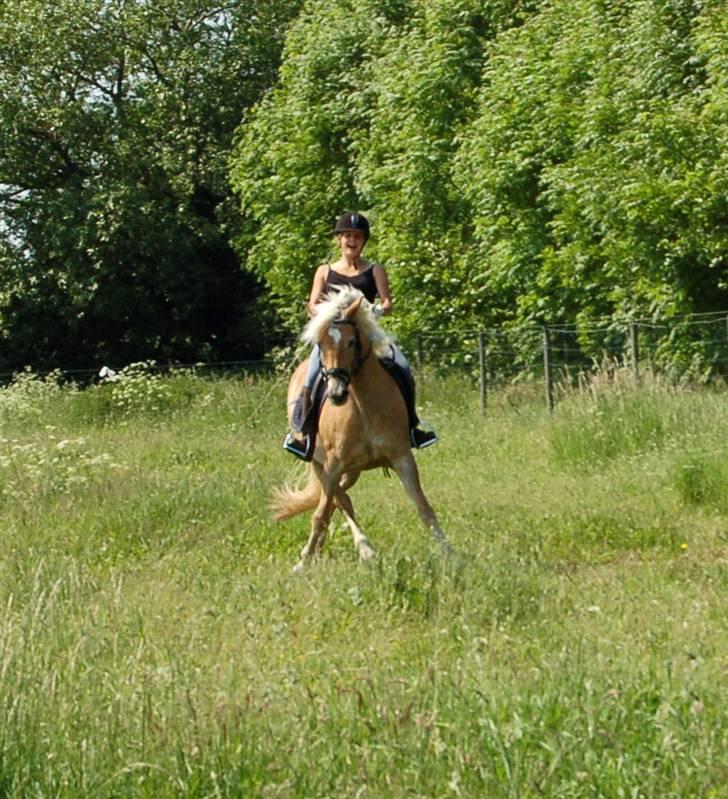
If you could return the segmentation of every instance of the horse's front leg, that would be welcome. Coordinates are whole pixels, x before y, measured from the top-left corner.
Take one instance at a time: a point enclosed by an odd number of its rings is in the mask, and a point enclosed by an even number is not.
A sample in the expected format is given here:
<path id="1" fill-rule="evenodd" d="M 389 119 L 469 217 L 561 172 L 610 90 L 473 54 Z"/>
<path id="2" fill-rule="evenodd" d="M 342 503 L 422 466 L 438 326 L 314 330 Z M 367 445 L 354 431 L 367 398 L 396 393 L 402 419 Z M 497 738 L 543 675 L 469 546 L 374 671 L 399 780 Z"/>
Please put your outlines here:
<path id="1" fill-rule="evenodd" d="M 336 491 L 336 504 L 341 511 L 352 533 L 355 548 L 361 561 L 369 560 L 375 556 L 375 553 L 357 522 L 351 500 L 349 496 L 346 492 L 355 483 L 359 476 L 359 472 L 350 472 L 342 476 Z"/>
<path id="2" fill-rule="evenodd" d="M 309 539 L 301 551 L 299 560 L 293 571 L 301 571 L 309 560 L 316 556 L 320 551 L 324 542 L 333 510 L 338 488 L 339 474 L 333 475 L 325 470 L 320 463 L 313 461 L 312 465 L 322 489 L 318 504 L 312 515 L 311 528 Z"/>
<path id="3" fill-rule="evenodd" d="M 414 502 L 421 520 L 430 531 L 446 553 L 452 552 L 452 548 L 440 524 L 435 512 L 424 493 L 420 483 L 419 474 L 415 460 L 410 451 L 404 456 L 395 462 L 393 466 L 397 473 L 408 494 Z"/>

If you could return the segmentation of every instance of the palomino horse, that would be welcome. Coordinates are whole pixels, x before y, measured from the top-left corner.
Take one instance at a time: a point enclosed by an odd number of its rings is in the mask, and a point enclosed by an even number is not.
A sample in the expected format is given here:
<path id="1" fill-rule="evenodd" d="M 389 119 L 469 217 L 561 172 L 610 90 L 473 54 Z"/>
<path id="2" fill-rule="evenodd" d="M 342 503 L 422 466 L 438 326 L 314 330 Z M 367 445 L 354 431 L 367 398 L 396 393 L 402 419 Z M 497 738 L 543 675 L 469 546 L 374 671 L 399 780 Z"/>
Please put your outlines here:
<path id="1" fill-rule="evenodd" d="M 390 341 L 376 321 L 369 305 L 358 290 L 346 287 L 327 296 L 305 328 L 301 337 L 303 341 L 320 346 L 323 375 L 327 385 L 327 397 L 319 417 L 317 441 L 313 459 L 308 468 L 308 481 L 302 489 L 280 488 L 275 490 L 271 505 L 274 517 L 281 520 L 314 508 L 310 537 L 302 550 L 296 569 L 300 569 L 321 550 L 334 508 L 341 510 L 352 533 L 356 550 L 363 561 L 372 558 L 374 552 L 357 522 L 348 491 L 364 470 L 388 466 L 395 470 L 416 507 L 422 521 L 446 551 L 451 549 L 436 516 L 422 489 L 416 464 L 410 448 L 407 410 L 401 393 L 392 377 L 380 363 L 378 356 L 390 354 Z M 296 370 L 289 384 L 288 397 L 289 421 L 308 367 L 305 360 Z"/>

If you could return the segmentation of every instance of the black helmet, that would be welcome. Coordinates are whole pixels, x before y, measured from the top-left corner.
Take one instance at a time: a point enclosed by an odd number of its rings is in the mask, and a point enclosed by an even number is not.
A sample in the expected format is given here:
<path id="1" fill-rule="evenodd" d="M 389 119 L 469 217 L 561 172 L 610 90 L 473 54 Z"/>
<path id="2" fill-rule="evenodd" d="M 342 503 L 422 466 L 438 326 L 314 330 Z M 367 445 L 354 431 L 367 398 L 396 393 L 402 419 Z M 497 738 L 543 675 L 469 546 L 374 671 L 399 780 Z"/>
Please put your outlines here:
<path id="1" fill-rule="evenodd" d="M 370 232 L 370 226 L 366 217 L 361 214 L 353 212 L 348 212 L 340 216 L 335 227 L 335 234 L 339 234 L 348 231 L 355 230 L 364 233 L 365 241 L 369 239 Z"/>

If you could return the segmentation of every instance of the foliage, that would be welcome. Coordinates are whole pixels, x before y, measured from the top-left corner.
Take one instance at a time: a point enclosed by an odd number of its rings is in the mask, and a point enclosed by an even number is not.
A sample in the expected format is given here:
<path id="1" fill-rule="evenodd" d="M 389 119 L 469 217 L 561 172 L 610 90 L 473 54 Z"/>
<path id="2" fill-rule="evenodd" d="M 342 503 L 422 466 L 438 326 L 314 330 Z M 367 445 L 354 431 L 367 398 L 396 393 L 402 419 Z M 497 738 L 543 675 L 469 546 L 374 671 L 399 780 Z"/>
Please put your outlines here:
<path id="1" fill-rule="evenodd" d="M 356 172 L 360 186 L 375 211 L 380 232 L 377 251 L 390 269 L 392 288 L 403 313 L 398 329 L 402 334 L 426 325 L 441 325 L 456 313 L 461 323 L 471 322 L 475 287 L 467 277 L 467 269 L 461 257 L 463 236 L 470 224 L 470 211 L 452 180 L 453 159 L 460 143 L 463 127 L 473 107 L 488 44 L 503 29 L 514 23 L 515 9 L 522 11 L 520 4 L 503 1 L 486 3 L 469 0 L 444 0 L 419 5 L 401 36 L 391 42 L 377 62 L 373 79 L 375 91 L 370 127 L 356 144 Z"/>
<path id="2" fill-rule="evenodd" d="M 274 79 L 285 24 L 297 10 L 297 3 L 251 2 L 220 3 L 213 0 L 163 0 L 154 3 L 93 0 L 15 0 L 0 7 L 0 336 L 3 368 L 89 367 L 101 361 L 121 365 L 142 358 L 193 360 L 202 357 L 240 357 L 255 347 L 257 281 L 242 271 L 228 240 L 239 219 L 227 184 L 227 150 L 239 118 Z"/>
<path id="3" fill-rule="evenodd" d="M 638 3 L 553 3 L 523 26 L 500 37 L 487 65 L 479 112 L 462 151 L 459 184 L 474 206 L 484 210 L 474 235 L 474 252 L 488 263 L 487 291 L 512 319 L 535 321 L 589 320 L 635 316 L 668 319 L 679 313 L 714 311 L 728 306 L 728 298 L 721 267 L 728 255 L 723 219 L 725 191 L 722 182 L 726 118 L 719 119 L 715 108 L 725 104 L 725 89 L 715 77 L 724 62 L 724 43 L 715 35 L 727 22 L 724 4 L 643 0 Z"/>
<path id="4" fill-rule="evenodd" d="M 344 208 L 356 208 L 370 214 L 374 227 L 368 257 L 385 259 L 406 321 L 441 316 L 453 308 L 448 298 L 460 277 L 453 267 L 453 242 L 457 240 L 462 213 L 448 177 L 458 129 L 472 103 L 484 56 L 484 44 L 509 22 L 516 4 L 503 0 L 486 4 L 472 0 L 439 0 L 429 3 L 368 1 L 355 4 L 319 0 L 300 16 L 287 39 L 279 84 L 245 121 L 233 160 L 233 180 L 247 217 L 256 220 L 240 241 L 252 268 L 261 273 L 272 288 L 281 312 L 290 320 L 298 319 L 315 264 L 328 256 L 334 219 Z M 427 299 L 441 300 L 446 304 L 428 305 Z M 412 296 L 415 284 L 424 301 Z"/>
<path id="5" fill-rule="evenodd" d="M 16 0 L 0 8 L 0 368 L 90 366 L 94 361 L 119 365 L 154 358 L 160 362 L 247 357 L 266 348 L 260 332 L 272 318 L 265 290 L 288 329 L 298 329 L 313 269 L 332 254 L 332 222 L 345 207 L 369 213 L 375 229 L 366 254 L 388 266 L 397 312 L 387 323 L 404 338 L 416 331 L 550 324 L 575 325 L 582 357 L 598 359 L 630 318 L 667 325 L 682 315 L 720 312 L 728 307 L 727 262 L 728 168 L 728 10 L 721 0 L 360 0 L 313 0 L 302 2 L 175 0 L 121 2 Z M 650 347 L 660 365 L 704 376 L 723 367 L 708 328 L 698 342 L 679 332 L 655 335 Z M 605 334 L 591 334 L 597 320 Z"/>
<path id="6" fill-rule="evenodd" d="M 156 362 L 140 362 L 131 364 L 121 370 L 110 380 L 108 389 L 110 406 L 113 413 L 122 417 L 133 416 L 143 413 L 159 414 L 170 407 L 172 398 L 169 384 L 156 369 Z"/>
<path id="7" fill-rule="evenodd" d="M 0 389 L 0 422 L 15 421 L 30 419 L 38 419 L 47 409 L 49 403 L 58 399 L 59 395 L 73 393 L 78 389 L 72 384 L 62 387 L 62 375 L 56 370 L 42 377 L 27 368 L 21 372 L 15 374 L 8 385 Z"/>
<path id="8" fill-rule="evenodd" d="M 293 321 L 305 296 L 313 266 L 325 257 L 331 222 L 340 209 L 354 206 L 371 213 L 376 229 L 368 252 L 388 265 L 398 308 L 392 324 L 406 334 L 418 328 L 556 322 L 622 324 L 629 318 L 667 321 L 682 314 L 712 312 L 728 307 L 725 164 L 728 96 L 725 75 L 727 7 L 716 0 L 698 4 L 690 0 L 518 3 L 457 0 L 396 4 L 389 16 L 376 1 L 356 5 L 320 0 L 298 19 L 286 46 L 281 82 L 243 125 L 233 161 L 233 180 L 249 222 L 239 243 L 251 265 L 272 286 L 279 308 Z M 709 340 L 692 345 L 677 339 L 660 357 L 695 370 L 717 365 Z M 604 345 L 585 332 L 580 341 L 586 355 L 598 357 Z"/>

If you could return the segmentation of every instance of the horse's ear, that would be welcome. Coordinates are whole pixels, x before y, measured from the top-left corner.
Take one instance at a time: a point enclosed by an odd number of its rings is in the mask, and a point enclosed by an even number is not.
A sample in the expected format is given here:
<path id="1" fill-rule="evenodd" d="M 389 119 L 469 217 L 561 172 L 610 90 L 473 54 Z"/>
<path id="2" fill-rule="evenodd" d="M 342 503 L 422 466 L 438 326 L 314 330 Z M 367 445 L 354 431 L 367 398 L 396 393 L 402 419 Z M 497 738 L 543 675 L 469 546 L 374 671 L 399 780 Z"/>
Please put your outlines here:
<path id="1" fill-rule="evenodd" d="M 342 313 L 342 317 L 345 319 L 351 319 L 355 317 L 360 307 L 363 300 L 363 295 L 352 302 Z"/>

